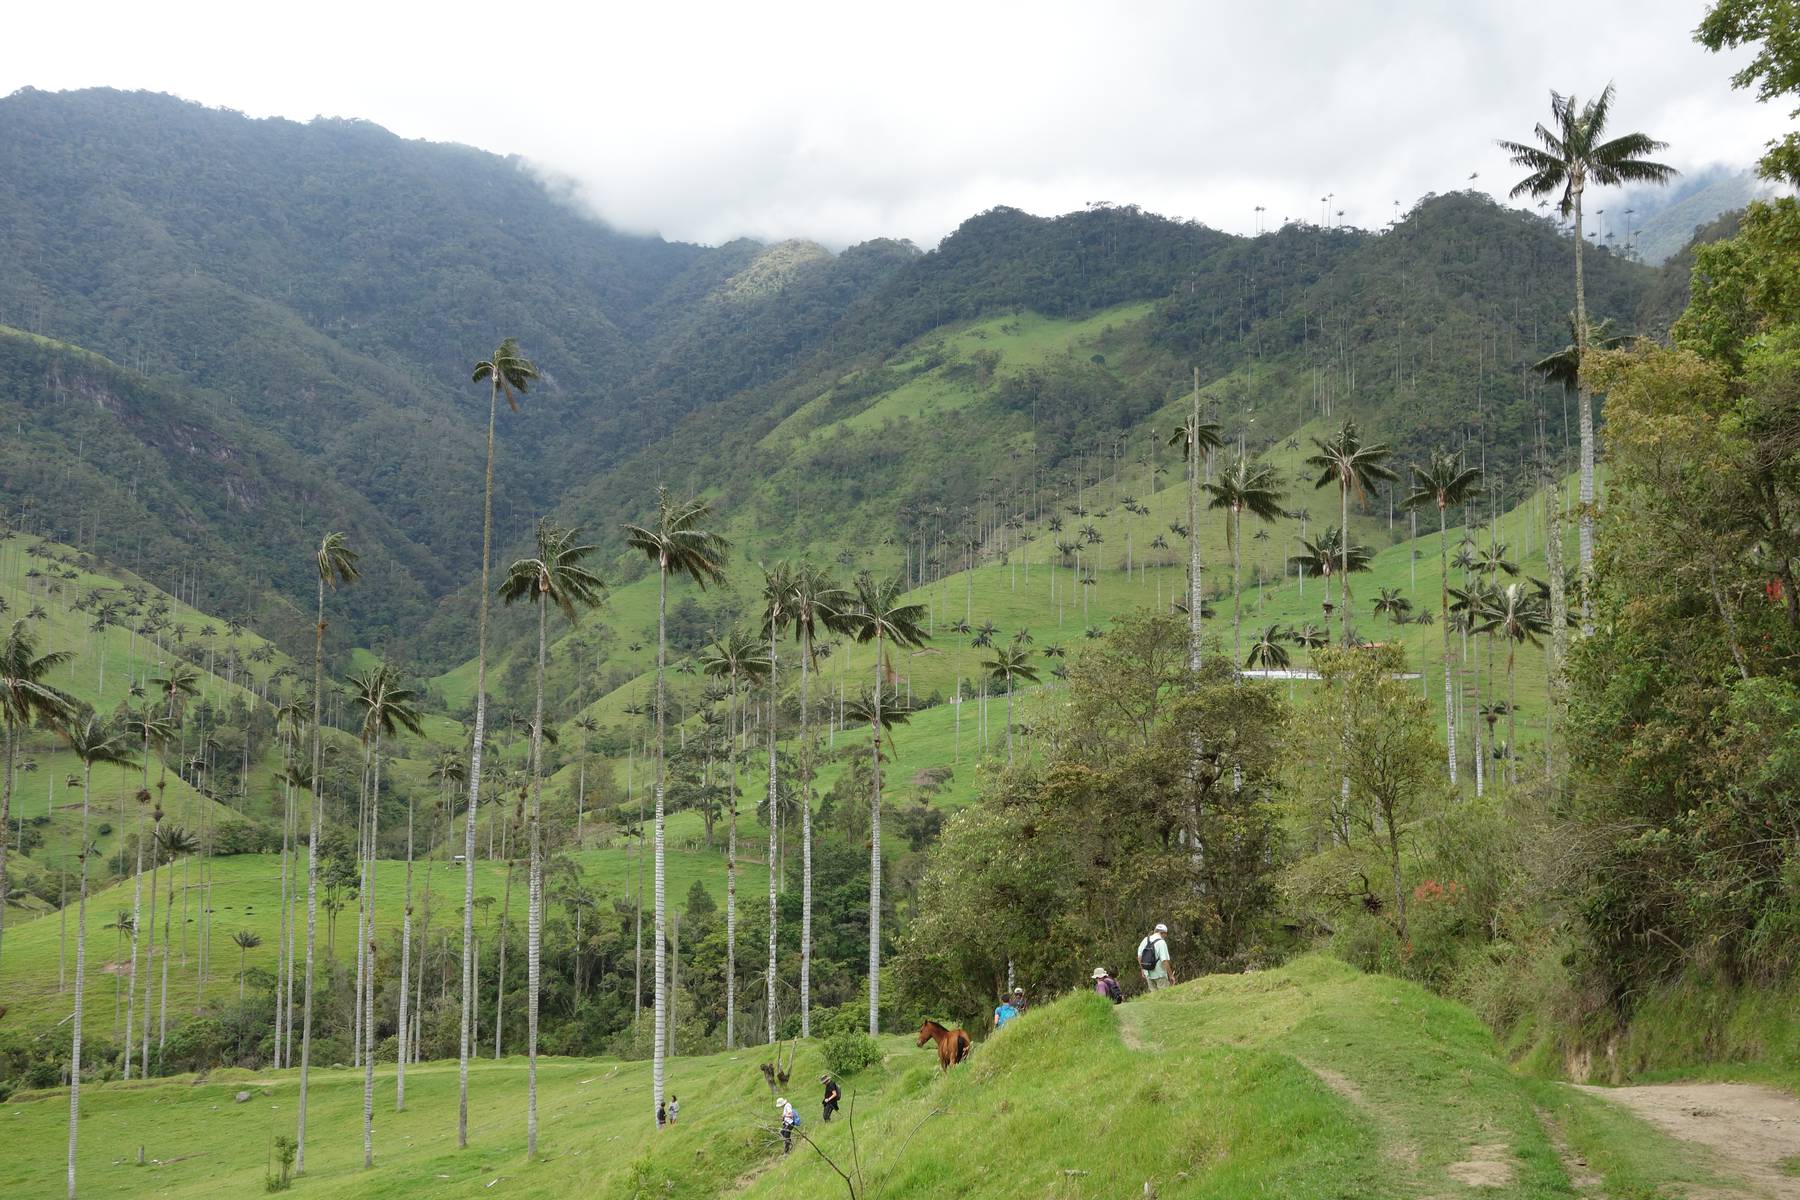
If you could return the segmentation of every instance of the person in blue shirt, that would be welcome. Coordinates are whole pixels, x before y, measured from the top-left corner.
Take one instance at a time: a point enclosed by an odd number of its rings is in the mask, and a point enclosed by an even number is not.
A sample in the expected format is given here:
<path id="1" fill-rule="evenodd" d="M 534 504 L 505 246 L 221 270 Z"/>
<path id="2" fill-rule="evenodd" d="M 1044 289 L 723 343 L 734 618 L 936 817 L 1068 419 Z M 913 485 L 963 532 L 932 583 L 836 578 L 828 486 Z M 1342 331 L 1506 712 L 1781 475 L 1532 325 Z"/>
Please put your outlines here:
<path id="1" fill-rule="evenodd" d="M 1019 1015 L 1019 1011 L 1013 1004 L 1009 995 L 1003 993 L 999 1004 L 994 1011 L 994 1030 L 997 1031 L 1008 1022 Z"/>

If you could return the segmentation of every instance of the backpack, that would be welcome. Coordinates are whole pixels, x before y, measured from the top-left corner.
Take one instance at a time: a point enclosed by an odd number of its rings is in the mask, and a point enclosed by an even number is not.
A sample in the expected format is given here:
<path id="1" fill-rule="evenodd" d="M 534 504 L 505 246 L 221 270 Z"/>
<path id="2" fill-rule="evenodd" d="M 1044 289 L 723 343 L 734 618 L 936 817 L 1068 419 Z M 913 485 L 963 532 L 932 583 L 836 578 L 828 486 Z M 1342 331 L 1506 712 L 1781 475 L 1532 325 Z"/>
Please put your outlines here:
<path id="1" fill-rule="evenodd" d="M 1114 1004 L 1122 1004 L 1123 997 L 1121 989 L 1117 981 L 1109 977 L 1104 981 L 1105 992 Z"/>
<path id="2" fill-rule="evenodd" d="M 1158 964 L 1159 958 L 1156 946 L 1156 939 L 1148 938 L 1142 943 L 1138 956 L 1139 965 L 1146 972 L 1154 971 Z"/>

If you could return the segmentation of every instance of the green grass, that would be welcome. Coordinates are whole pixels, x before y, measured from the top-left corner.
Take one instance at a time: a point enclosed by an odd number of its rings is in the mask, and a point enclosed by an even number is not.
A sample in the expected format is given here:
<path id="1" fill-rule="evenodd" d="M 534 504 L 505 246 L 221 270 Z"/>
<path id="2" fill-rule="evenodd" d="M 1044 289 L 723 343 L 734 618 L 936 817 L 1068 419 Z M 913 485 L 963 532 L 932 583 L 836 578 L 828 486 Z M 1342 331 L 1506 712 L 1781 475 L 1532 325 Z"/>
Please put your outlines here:
<path id="1" fill-rule="evenodd" d="M 910 1037 L 882 1038 L 882 1061 L 845 1081 L 867 1193 L 895 1200 L 950 1196 L 1007 1198 L 1140 1196 L 1147 1180 L 1159 1197 L 1567 1197 L 1575 1195 L 1539 1113 L 1554 1115 L 1569 1142 L 1607 1177 L 1609 1195 L 1650 1197 L 1672 1182 L 1706 1177 L 1635 1118 L 1552 1084 L 1521 1081 L 1501 1065 L 1490 1037 L 1470 1012 L 1415 987 L 1315 957 L 1260 974 L 1208 978 L 1116 1008 L 1085 992 L 1036 1007 L 945 1078 Z M 846 1193 L 819 1153 L 802 1141 L 783 1159 L 757 1049 L 671 1062 L 668 1087 L 682 1098 L 682 1124 L 659 1135 L 649 1118 L 649 1064 L 548 1058 L 540 1064 L 541 1161 L 523 1157 L 523 1061 L 477 1062 L 471 1073 L 471 1149 L 455 1150 L 456 1064 L 431 1062 L 408 1072 L 408 1112 L 393 1114 L 392 1067 L 378 1069 L 374 1170 L 360 1170 L 360 1073 L 325 1069 L 314 1073 L 308 1174 L 296 1190 L 318 1196 L 816 1198 Z M 293 1128 L 295 1073 L 222 1071 L 209 1080 L 177 1079 L 84 1087 L 80 1169 L 83 1195 L 195 1197 L 258 1191 L 273 1135 Z M 27 1093 L 0 1107 L 0 1133 L 8 1147 L 8 1186 L 18 1195 L 54 1195 L 62 1180 L 64 1092 Z M 817 1122 L 817 1047 L 802 1045 L 789 1091 L 820 1151 L 848 1166 L 852 1149 L 849 1121 Z M 1492 1187 L 1468 1182 L 1478 1166 Z M 139 1145 L 151 1163 L 134 1165 Z"/>
<path id="2" fill-rule="evenodd" d="M 273 970 L 277 961 L 280 902 L 280 859 L 274 855 L 248 855 L 215 859 L 210 953 L 213 967 L 204 998 L 213 1002 L 236 995 L 239 951 L 230 938 L 242 928 L 259 933 L 263 942 L 243 959 L 248 967 Z M 0 957 L 0 996 L 7 998 L 7 1028 L 43 1028 L 67 1018 L 72 1008 L 75 912 L 72 891 L 66 930 L 56 913 L 7 922 L 4 957 Z M 111 996 L 129 969 L 129 943 L 103 927 L 133 904 L 133 886 L 129 880 L 100 891 L 89 900 L 88 978 L 92 1025 L 98 1035 L 111 1036 Z M 173 873 L 176 896 L 172 929 L 175 946 L 170 975 L 170 1014 L 184 1017 L 200 1007 L 197 979 L 199 878 L 197 864 L 184 860 L 159 872 L 158 938 Z M 460 921 L 463 869 L 440 860 L 415 866 L 416 930 L 423 919 L 426 875 L 432 879 L 433 935 Z M 680 906 L 694 882 L 700 881 L 723 902 L 726 874 L 721 854 L 673 849 L 666 854 L 666 886 L 673 903 Z M 576 856 L 586 880 L 609 898 L 624 898 L 640 871 L 635 845 L 586 851 Z M 378 862 L 375 885 L 377 924 L 384 937 L 400 926 L 405 894 L 405 863 Z M 476 868 L 476 895 L 501 898 L 505 881 L 504 865 L 481 859 Z M 740 862 L 739 895 L 755 896 L 767 890 L 767 876 L 759 862 Z M 355 934 L 354 900 L 337 918 L 335 946 L 339 956 L 349 955 Z M 522 870 L 516 875 L 512 892 L 512 920 L 523 925 L 526 900 Z M 498 904 L 477 916 L 477 934 L 490 938 L 499 914 Z M 304 922 L 304 858 L 300 859 L 298 893 Z M 320 911 L 319 936 L 322 952 L 328 935 L 326 914 Z M 58 987 L 66 934 L 66 992 Z M 650 874 L 648 861 L 642 869 L 647 890 Z M 143 910 L 148 922 L 148 879 Z"/>

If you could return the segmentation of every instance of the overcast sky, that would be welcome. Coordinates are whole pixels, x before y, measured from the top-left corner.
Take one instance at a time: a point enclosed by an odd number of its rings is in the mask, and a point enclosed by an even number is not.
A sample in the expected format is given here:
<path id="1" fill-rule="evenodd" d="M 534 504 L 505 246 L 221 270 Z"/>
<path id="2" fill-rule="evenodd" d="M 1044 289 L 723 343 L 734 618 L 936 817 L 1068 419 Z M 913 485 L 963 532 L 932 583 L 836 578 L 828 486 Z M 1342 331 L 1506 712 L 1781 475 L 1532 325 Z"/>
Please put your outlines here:
<path id="1" fill-rule="evenodd" d="M 929 247 L 970 214 L 1002 203 L 1049 215 L 1106 199 L 1248 233 L 1257 216 L 1318 219 L 1325 194 L 1352 225 L 1377 226 L 1423 193 L 1475 186 L 1503 194 L 1517 176 L 1491 139 L 1528 136 L 1552 88 L 1584 94 L 1616 81 L 1615 129 L 1645 131 L 1672 143 L 1664 159 L 1689 171 L 1716 163 L 1748 165 L 1787 117 L 1728 86 L 1737 59 L 1710 55 L 1690 40 L 1705 5 L 1654 0 L 1388 0 L 1076 3 L 744 4 L 387 4 L 103 3 L 63 0 L 9 10 L 0 91 L 107 86 L 159 90 L 256 115 L 365 117 L 408 137 L 470 143 L 572 178 L 588 205 L 616 226 L 688 240 L 809 237 L 837 246 L 876 236 L 902 236 Z"/>

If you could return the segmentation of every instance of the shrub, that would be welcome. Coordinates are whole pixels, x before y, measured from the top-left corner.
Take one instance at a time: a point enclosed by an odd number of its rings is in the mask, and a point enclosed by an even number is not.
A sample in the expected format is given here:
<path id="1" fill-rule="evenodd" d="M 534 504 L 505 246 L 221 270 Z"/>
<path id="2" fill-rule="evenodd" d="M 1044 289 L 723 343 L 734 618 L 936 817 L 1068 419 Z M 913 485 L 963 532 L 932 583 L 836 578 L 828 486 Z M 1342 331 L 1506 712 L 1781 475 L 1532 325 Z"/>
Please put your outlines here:
<path id="1" fill-rule="evenodd" d="M 865 1033 L 845 1031 L 827 1038 L 822 1045 L 822 1053 L 827 1070 L 839 1078 L 845 1078 L 880 1060 L 881 1052 L 876 1041 Z"/>

